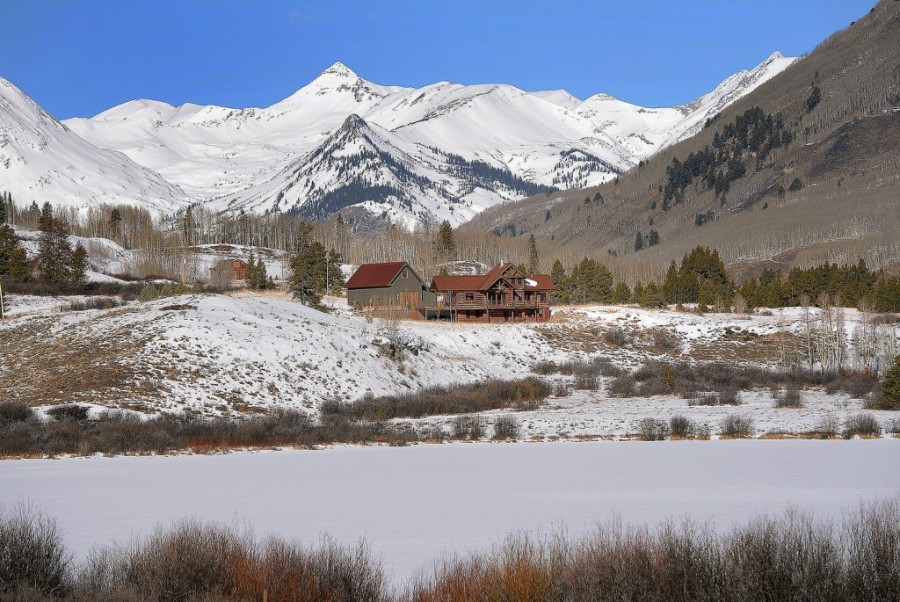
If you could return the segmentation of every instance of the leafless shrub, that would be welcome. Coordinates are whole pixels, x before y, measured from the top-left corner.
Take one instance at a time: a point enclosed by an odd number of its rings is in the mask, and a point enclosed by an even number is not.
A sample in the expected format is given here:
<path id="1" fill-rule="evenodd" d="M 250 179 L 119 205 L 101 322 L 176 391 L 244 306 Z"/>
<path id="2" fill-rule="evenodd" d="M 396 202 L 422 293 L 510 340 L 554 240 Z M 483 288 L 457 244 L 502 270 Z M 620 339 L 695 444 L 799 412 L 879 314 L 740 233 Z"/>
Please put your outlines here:
<path id="1" fill-rule="evenodd" d="M 548 360 L 542 360 L 532 365 L 531 370 L 535 374 L 544 376 L 548 375 L 557 374 L 560 372 L 560 367 L 556 362 Z"/>
<path id="2" fill-rule="evenodd" d="M 660 379 L 652 379 L 652 380 L 641 382 L 638 387 L 637 394 L 642 397 L 650 397 L 658 395 L 672 395 L 673 389 L 663 381 Z"/>
<path id="3" fill-rule="evenodd" d="M 867 413 L 861 413 L 848 417 L 845 421 L 841 434 L 844 439 L 850 439 L 855 436 L 866 437 L 878 437 L 881 433 L 881 429 L 879 424 L 874 415 Z"/>
<path id="4" fill-rule="evenodd" d="M 643 364 L 634 371 L 633 376 L 636 381 L 641 382 L 645 382 L 652 379 L 661 377 L 665 365 L 661 362 L 655 361 L 651 361 Z"/>
<path id="5" fill-rule="evenodd" d="M 628 374 L 624 374 L 611 381 L 608 390 L 609 395 L 613 397 L 623 398 L 634 397 L 636 394 L 636 385 L 634 377 Z"/>
<path id="6" fill-rule="evenodd" d="M 520 429 L 520 423 L 514 416 L 508 415 L 501 415 L 494 421 L 494 428 L 493 439 L 498 440 L 518 438 Z"/>
<path id="7" fill-rule="evenodd" d="M 22 402 L 12 401 L 0 402 L 0 425 L 7 425 L 12 423 L 33 420 L 35 416 L 33 409 Z"/>
<path id="8" fill-rule="evenodd" d="M 623 347 L 631 343 L 631 337 L 625 330 L 620 327 L 616 327 L 604 332 L 602 336 L 603 340 L 609 345 L 617 347 Z"/>
<path id="9" fill-rule="evenodd" d="M 707 393 L 703 394 L 693 393 L 691 397 L 687 400 L 689 406 L 715 406 L 719 405 L 719 397 L 714 393 Z"/>
<path id="10" fill-rule="evenodd" d="M 859 513 L 845 521 L 842 537 L 843 547 L 847 554 L 844 590 L 845 599 L 862 600 L 887 600 L 896 599 L 900 588 L 900 501 L 896 499 L 862 507 Z"/>
<path id="11" fill-rule="evenodd" d="M 896 419 L 887 422 L 884 429 L 886 434 L 887 433 L 894 435 L 900 435 L 900 420 Z"/>
<path id="12" fill-rule="evenodd" d="M 432 425 L 422 433 L 421 438 L 427 441 L 434 442 L 441 442 L 447 439 L 447 435 L 441 425 Z"/>
<path id="13" fill-rule="evenodd" d="M 574 388 L 577 390 L 586 390 L 593 391 L 598 390 L 598 380 L 596 376 L 576 376 L 574 383 Z"/>
<path id="14" fill-rule="evenodd" d="M 753 436 L 753 420 L 749 417 L 730 414 L 723 419 L 720 426 L 720 435 L 724 437 L 733 438 L 748 438 Z"/>
<path id="15" fill-rule="evenodd" d="M 577 377 L 617 376 L 623 373 L 623 370 L 614 364 L 609 359 L 601 358 L 594 358 L 589 360 L 576 360 L 565 362 L 542 361 L 538 362 L 532 366 L 532 370 L 535 374 L 544 375 L 558 374 L 565 375 L 573 375 Z"/>
<path id="16" fill-rule="evenodd" d="M 652 339 L 654 349 L 661 351 L 679 351 L 681 348 L 681 343 L 676 333 L 670 330 L 659 327 L 652 330 Z"/>
<path id="17" fill-rule="evenodd" d="M 65 405 L 56 406 L 47 410 L 47 414 L 59 421 L 65 420 L 80 421 L 87 420 L 89 409 L 88 407 L 75 404 L 67 404 Z"/>
<path id="18" fill-rule="evenodd" d="M 729 405 L 734 406 L 741 405 L 741 397 L 737 391 L 730 390 L 728 391 L 722 391 L 718 393 L 718 405 Z"/>
<path id="19" fill-rule="evenodd" d="M 63 297 L 68 296 L 101 296 L 126 300 L 133 300 L 139 296 L 142 286 L 138 283 L 91 282 L 79 285 L 73 284 L 46 284 L 34 281 L 25 283 L 19 282 L 4 283 L 4 292 L 10 294 Z"/>
<path id="20" fill-rule="evenodd" d="M 554 397 L 566 397 L 570 395 L 570 390 L 565 382 L 558 382 L 554 385 L 553 392 Z"/>
<path id="21" fill-rule="evenodd" d="M 664 420 L 649 418 L 644 418 L 639 422 L 638 427 L 639 438 L 644 441 L 659 441 L 667 439 L 670 434 L 670 425 Z"/>
<path id="22" fill-rule="evenodd" d="M 191 449 L 198 452 L 221 451 L 238 448 L 282 446 L 308 447 L 333 443 L 384 443 L 403 445 L 418 440 L 418 434 L 408 425 L 395 425 L 382 421 L 354 421 L 340 415 L 327 415 L 316 425 L 305 414 L 294 411 L 277 411 L 266 415 L 240 419 L 219 418 L 211 420 L 177 416 L 165 416 L 143 419 L 132 413 L 112 412 L 103 414 L 96 420 L 23 421 L 7 424 L 0 423 L 0 455 L 7 456 L 26 454 L 79 454 L 164 453 L 171 450 Z"/>
<path id="23" fill-rule="evenodd" d="M 168 531 L 159 530 L 143 541 L 136 541 L 131 546 L 102 549 L 91 557 L 78 582 L 79 593 L 86 599 L 95 599 L 105 594 L 122 592 L 137 599 L 151 601 L 186 600 L 269 600 L 273 601 L 370 600 L 377 602 L 388 599 L 382 570 L 363 543 L 353 548 L 343 547 L 326 538 L 318 547 L 308 549 L 274 538 L 259 542 L 250 535 L 229 528 L 184 520 Z"/>
<path id="24" fill-rule="evenodd" d="M 815 430 L 819 437 L 825 439 L 832 439 L 837 436 L 839 428 L 839 422 L 835 416 L 830 414 L 827 414 L 820 419 L 817 424 Z"/>
<path id="25" fill-rule="evenodd" d="M 453 424 L 453 435 L 455 439 L 474 440 L 480 440 L 484 435 L 484 420 L 479 416 L 466 416 L 464 415 L 455 417 Z"/>
<path id="26" fill-rule="evenodd" d="M 402 598 L 407 601 L 490 600 L 605 601 L 634 600 L 662 601 L 677 600 L 895 600 L 900 576 L 900 508 L 896 502 L 865 507 L 836 530 L 834 526 L 791 511 L 784 518 L 760 518 L 721 537 L 710 525 L 702 526 L 689 522 L 664 524 L 654 531 L 646 528 L 626 528 L 620 523 L 601 525 L 594 533 L 576 540 L 561 534 L 540 537 L 512 535 L 488 553 L 454 558 L 437 565 L 433 577 L 414 582 Z"/>
<path id="27" fill-rule="evenodd" d="M 106 296 L 104 297 L 91 297 L 68 302 L 66 309 L 69 311 L 78 311 L 95 310 L 110 309 L 123 306 L 126 302 L 116 297 Z"/>
<path id="28" fill-rule="evenodd" d="M 852 398 L 861 399 L 873 392 L 878 383 L 877 379 L 872 375 L 862 372 L 853 372 L 837 375 L 825 385 L 826 393 L 833 394 L 839 391 L 847 392 Z"/>
<path id="29" fill-rule="evenodd" d="M 775 398 L 774 408 L 802 408 L 803 406 L 801 391 L 799 389 L 789 388 L 778 394 Z"/>
<path id="30" fill-rule="evenodd" d="M 65 595 L 69 588 L 70 560 L 62 542 L 61 534 L 56 522 L 30 507 L 22 506 L 9 512 L 0 511 L 0 599 L 24 587 L 36 594 L 58 597 Z"/>
<path id="31" fill-rule="evenodd" d="M 695 422 L 682 415 L 674 415 L 669 422 L 669 428 L 672 438 L 688 439 L 693 438 L 698 434 L 699 430 Z"/>
<path id="32" fill-rule="evenodd" d="M 432 415 L 447 415 L 478 412 L 495 409 L 510 408 L 518 410 L 533 410 L 551 393 L 550 386 L 540 379 L 531 377 L 514 381 L 493 380 L 470 385 L 460 385 L 452 387 L 436 387 L 412 393 L 385 396 L 376 398 L 369 396 L 348 404 L 333 402 L 323 404 L 321 410 L 324 415 L 339 415 L 354 419 L 383 420 L 400 417 L 416 418 Z"/>

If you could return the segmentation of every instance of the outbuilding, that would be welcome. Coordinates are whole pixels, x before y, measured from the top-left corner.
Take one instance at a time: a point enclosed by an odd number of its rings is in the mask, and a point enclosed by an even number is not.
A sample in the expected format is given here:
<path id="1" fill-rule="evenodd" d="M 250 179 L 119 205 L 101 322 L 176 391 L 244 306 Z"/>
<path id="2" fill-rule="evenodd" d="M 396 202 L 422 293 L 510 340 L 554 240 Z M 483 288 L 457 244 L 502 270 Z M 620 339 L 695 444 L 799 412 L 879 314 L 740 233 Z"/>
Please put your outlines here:
<path id="1" fill-rule="evenodd" d="M 361 264 L 344 286 L 347 291 L 348 304 L 354 308 L 372 310 L 403 310 L 411 313 L 421 306 L 433 304 L 433 294 L 429 292 L 428 287 L 407 262 Z"/>

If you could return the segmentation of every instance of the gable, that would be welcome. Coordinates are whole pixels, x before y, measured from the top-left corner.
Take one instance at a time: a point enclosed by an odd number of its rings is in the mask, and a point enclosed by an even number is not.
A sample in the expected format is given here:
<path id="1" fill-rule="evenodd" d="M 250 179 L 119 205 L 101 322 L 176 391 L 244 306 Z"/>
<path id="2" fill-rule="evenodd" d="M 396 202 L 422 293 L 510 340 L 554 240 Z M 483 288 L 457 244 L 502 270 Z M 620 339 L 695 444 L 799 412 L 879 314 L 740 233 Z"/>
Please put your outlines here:
<path id="1" fill-rule="evenodd" d="M 495 286 L 501 278 L 509 280 L 512 279 L 523 279 L 527 276 L 513 264 L 501 264 L 491 269 L 485 276 L 479 287 L 482 290 L 487 290 Z"/>

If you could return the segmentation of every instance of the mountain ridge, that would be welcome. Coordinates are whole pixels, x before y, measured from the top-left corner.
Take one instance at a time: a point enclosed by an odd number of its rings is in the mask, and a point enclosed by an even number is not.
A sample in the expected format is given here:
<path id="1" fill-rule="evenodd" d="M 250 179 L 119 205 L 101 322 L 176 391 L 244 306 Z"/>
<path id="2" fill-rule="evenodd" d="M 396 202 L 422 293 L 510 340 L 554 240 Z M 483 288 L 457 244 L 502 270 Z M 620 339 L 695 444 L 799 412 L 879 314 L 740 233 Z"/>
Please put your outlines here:
<path id="1" fill-rule="evenodd" d="M 350 115 L 358 115 L 392 151 L 391 156 L 404 155 L 403 164 L 432 182 L 423 188 L 413 184 L 393 201 L 403 207 L 387 213 L 391 221 L 409 225 L 439 219 L 460 225 L 487 207 L 520 198 L 518 180 L 539 187 L 567 188 L 606 182 L 663 146 L 681 121 L 685 132 L 707 118 L 712 107 L 723 103 L 722 85 L 693 102 L 692 108 L 648 109 L 594 95 L 583 102 L 564 90 L 528 92 L 507 84 L 465 85 L 441 81 L 419 88 L 384 86 L 365 80 L 342 62 L 336 62 L 294 93 L 268 107 L 235 108 L 187 103 L 177 106 L 149 99 L 137 99 L 112 107 L 90 118 L 72 118 L 60 124 L 99 151 L 123 153 L 129 161 L 124 179 L 155 174 L 172 188 L 153 209 L 173 210 L 193 202 L 220 211 L 238 208 L 261 212 L 277 210 L 294 186 L 264 186 L 289 169 L 308 171 L 309 180 L 320 191 L 338 184 L 330 172 L 313 173 L 301 163 L 315 154 Z M 795 60 L 773 55 L 753 70 L 736 73 L 725 82 L 750 72 L 765 79 Z M 374 214 L 385 214 L 384 199 L 369 198 L 360 190 L 358 196 L 346 195 L 340 207 L 365 206 Z M 509 185 L 493 185 L 482 178 L 466 179 L 483 163 Z M 5 185 L 0 172 L 0 188 L 11 188 L 16 197 L 28 203 L 28 187 Z M 301 204 L 316 200 L 298 197 L 289 205 L 296 211 L 325 218 L 319 211 L 302 210 Z M 738 96 L 759 82 L 743 79 L 728 90 Z M 82 199 L 64 197 L 66 204 L 92 203 L 97 195 L 86 190 Z M 351 171 L 361 158 L 344 151 L 344 172 Z M 369 164 L 375 173 L 398 169 L 382 162 Z M 470 167 L 461 171 L 450 157 L 461 157 Z M 139 204 L 154 204 L 135 192 Z M 775 57 L 776 69 L 765 71 Z"/>

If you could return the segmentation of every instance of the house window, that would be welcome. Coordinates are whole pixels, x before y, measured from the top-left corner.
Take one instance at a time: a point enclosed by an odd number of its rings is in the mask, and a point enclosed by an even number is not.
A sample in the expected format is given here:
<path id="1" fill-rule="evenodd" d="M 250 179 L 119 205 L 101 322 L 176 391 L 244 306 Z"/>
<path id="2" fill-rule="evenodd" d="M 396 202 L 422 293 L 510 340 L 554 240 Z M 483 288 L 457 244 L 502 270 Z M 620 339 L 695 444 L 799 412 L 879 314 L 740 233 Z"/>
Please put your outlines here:
<path id="1" fill-rule="evenodd" d="M 474 302 L 474 293 L 465 293 L 465 302 Z"/>
<path id="2" fill-rule="evenodd" d="M 401 274 L 401 278 L 406 279 L 408 278 L 408 270 L 405 268 L 404 268 Z"/>

